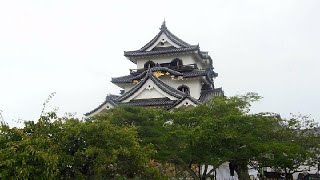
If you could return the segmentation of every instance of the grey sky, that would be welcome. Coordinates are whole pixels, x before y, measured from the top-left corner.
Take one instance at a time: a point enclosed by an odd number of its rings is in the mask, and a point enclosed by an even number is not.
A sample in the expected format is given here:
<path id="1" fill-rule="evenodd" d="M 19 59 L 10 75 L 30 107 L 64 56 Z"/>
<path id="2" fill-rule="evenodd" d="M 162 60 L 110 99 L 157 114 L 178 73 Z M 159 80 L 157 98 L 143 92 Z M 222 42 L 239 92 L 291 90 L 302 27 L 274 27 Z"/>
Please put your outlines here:
<path id="1" fill-rule="evenodd" d="M 0 1 L 0 109 L 6 121 L 15 126 L 18 119 L 28 120 L 37 118 L 41 112 L 42 104 L 51 92 L 58 93 L 50 102 L 46 110 L 52 110 L 52 107 L 59 107 L 59 113 L 74 112 L 80 115 L 91 110 L 100 104 L 108 93 L 118 93 L 119 89 L 110 82 L 111 77 L 129 74 L 129 68 L 136 67 L 122 55 L 124 50 L 135 50 L 141 47 L 157 34 L 164 17 L 171 32 L 191 44 L 200 44 L 201 49 L 210 52 L 214 62 L 215 70 L 220 74 L 216 81 L 216 87 L 222 86 L 226 95 L 234 95 L 253 91 L 258 93 L 265 98 L 254 106 L 254 111 L 268 111 L 277 112 L 286 117 L 291 113 L 311 114 L 315 119 L 320 120 L 320 84 L 319 80 L 320 54 L 320 0 L 274 0 L 260 1 L 256 0 L 186 1 L 136 1 L 97 1 L 64 0 L 46 1 L 38 0 L 20 1 Z"/>

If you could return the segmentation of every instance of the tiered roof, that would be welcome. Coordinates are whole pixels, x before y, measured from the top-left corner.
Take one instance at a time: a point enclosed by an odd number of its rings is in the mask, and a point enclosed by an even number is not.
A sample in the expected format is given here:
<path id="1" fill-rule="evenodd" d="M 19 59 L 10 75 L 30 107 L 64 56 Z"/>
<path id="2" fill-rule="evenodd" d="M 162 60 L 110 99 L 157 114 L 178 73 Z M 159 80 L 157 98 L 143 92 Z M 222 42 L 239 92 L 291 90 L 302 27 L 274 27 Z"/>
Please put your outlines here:
<path id="1" fill-rule="evenodd" d="M 86 116 L 89 116 L 94 113 L 98 111 L 102 111 L 100 110 L 108 103 L 109 103 L 114 106 L 118 106 L 117 105 L 116 99 L 120 96 L 116 95 L 111 95 L 113 94 L 106 96 L 105 101 L 102 103 L 97 107 L 91 111 L 87 113 L 83 114 Z"/>
<path id="2" fill-rule="evenodd" d="M 194 66 L 186 65 L 186 69 L 173 67 L 166 67 L 166 63 L 162 64 L 156 64 L 156 66 L 148 69 L 140 69 L 132 72 L 130 75 L 112 78 L 111 82 L 115 84 L 137 83 L 129 90 L 120 95 L 108 95 L 103 103 L 93 110 L 85 114 L 87 116 L 93 115 L 100 112 L 102 110 L 107 107 L 108 108 L 120 105 L 132 105 L 136 106 L 159 107 L 167 109 L 171 109 L 175 107 L 187 106 L 190 105 L 194 106 L 207 100 L 214 96 L 223 96 L 223 92 L 221 88 L 214 88 L 213 78 L 217 77 L 218 74 L 213 71 L 212 60 L 207 51 L 201 51 L 199 45 L 192 45 L 182 40 L 169 31 L 164 20 L 160 30 L 160 31 L 153 39 L 140 49 L 135 51 L 125 51 L 124 55 L 133 62 L 136 63 L 135 59 L 143 57 L 165 54 L 190 53 L 194 54 L 198 60 L 208 63 L 209 61 L 209 68 L 204 69 L 198 69 L 197 64 L 194 64 Z M 199 99 L 195 99 L 188 94 L 172 87 L 165 83 L 157 75 L 157 71 L 174 77 L 189 78 L 202 77 L 204 84 Z M 151 83 L 160 94 L 157 98 L 153 97 L 145 99 L 139 99 L 139 93 L 143 93 L 146 89 L 150 90 L 149 83 Z M 163 37 L 164 34 L 170 42 L 168 46 L 158 47 L 159 38 Z"/>
<path id="3" fill-rule="evenodd" d="M 135 51 L 125 51 L 124 55 L 127 57 L 135 57 L 152 55 L 165 54 L 174 53 L 187 52 L 191 52 L 199 50 L 199 46 L 191 46 L 193 47 L 179 48 L 163 48 L 152 51 L 143 51 L 139 50 Z"/>
<path id="4" fill-rule="evenodd" d="M 151 72 L 161 71 L 162 72 L 167 72 L 174 76 L 180 76 L 184 78 L 191 78 L 204 76 L 207 77 L 208 80 L 212 79 L 212 77 L 217 77 L 218 74 L 211 70 L 195 70 L 183 72 L 176 71 L 166 67 L 155 67 L 150 69 Z M 135 75 L 136 74 L 130 74 L 130 75 L 113 78 L 112 78 L 111 82 L 116 84 L 123 83 L 131 83 L 136 80 L 139 80 L 143 78 L 147 72 L 148 71 L 144 71 L 139 74 Z"/>
<path id="5" fill-rule="evenodd" d="M 200 101 L 196 99 L 195 99 L 187 94 L 176 89 L 168 85 L 155 76 L 153 74 L 151 69 L 148 69 L 145 74 L 145 77 L 137 84 L 131 89 L 122 95 L 121 96 L 113 95 L 108 95 L 103 103 L 93 110 L 85 114 L 87 116 L 99 111 L 108 103 L 109 103 L 114 106 L 123 105 L 149 106 L 152 106 L 163 107 L 167 109 L 170 109 L 174 107 L 181 102 L 186 99 L 188 99 L 195 104 L 201 103 L 200 102 Z M 167 97 L 163 98 L 138 99 L 133 99 L 128 102 L 122 102 L 132 96 L 135 93 L 146 83 L 149 79 L 158 87 L 163 91 L 176 98 L 178 98 L 173 100 Z"/>
<path id="6" fill-rule="evenodd" d="M 158 39 L 161 35 L 163 33 L 172 41 L 177 44 L 182 48 L 192 47 L 193 46 L 188 43 L 187 43 L 170 32 L 166 26 L 166 22 L 164 21 L 161 26 L 160 31 L 153 39 L 140 49 L 140 51 L 145 51 L 153 45 Z"/>
<path id="7" fill-rule="evenodd" d="M 192 45 L 184 41 L 169 31 L 166 25 L 165 20 L 162 25 L 158 34 L 149 42 L 144 46 L 138 50 L 132 51 L 126 51 L 124 52 L 124 56 L 125 56 L 131 60 L 133 60 L 130 58 L 136 58 L 145 56 L 149 56 L 165 54 L 169 54 L 184 53 L 188 52 L 197 54 L 201 59 L 205 60 L 209 60 L 210 65 L 212 65 L 212 60 L 211 58 L 206 51 L 201 51 L 199 45 Z M 163 47 L 159 48 L 155 47 L 153 49 L 149 50 L 158 40 L 162 34 L 165 34 L 168 38 L 171 41 L 177 45 L 179 46 L 177 47 Z"/>
<path id="8" fill-rule="evenodd" d="M 223 92 L 222 88 L 214 88 L 216 89 L 202 90 L 199 98 L 200 103 L 201 102 L 204 102 L 208 100 L 213 97 L 222 96 L 224 96 L 224 92 Z"/>
<path id="9" fill-rule="evenodd" d="M 181 99 L 179 98 L 183 98 L 186 94 L 176 89 L 171 87 L 162 81 L 158 78 L 154 76 L 150 68 L 147 72 L 145 77 L 136 85 L 131 89 L 122 95 L 121 97 L 117 98 L 117 101 L 121 101 L 126 99 L 132 95 L 136 92 L 145 84 L 148 79 L 152 80 L 160 89 L 172 96 Z"/>

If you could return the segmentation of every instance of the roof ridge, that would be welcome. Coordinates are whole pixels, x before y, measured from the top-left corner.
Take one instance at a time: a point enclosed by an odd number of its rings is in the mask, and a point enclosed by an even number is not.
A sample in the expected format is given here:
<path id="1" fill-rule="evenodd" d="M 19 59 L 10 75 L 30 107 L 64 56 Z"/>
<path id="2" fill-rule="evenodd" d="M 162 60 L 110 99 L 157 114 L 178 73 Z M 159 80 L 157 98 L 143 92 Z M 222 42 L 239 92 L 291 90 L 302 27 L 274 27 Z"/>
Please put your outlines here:
<path id="1" fill-rule="evenodd" d="M 197 104 L 201 103 L 199 101 L 188 94 L 187 93 L 184 97 L 178 100 L 177 101 L 177 102 L 167 109 L 169 110 L 175 107 L 184 100 L 188 98 L 189 100 L 196 104 Z"/>
<path id="2" fill-rule="evenodd" d="M 158 78 L 153 75 L 152 74 L 151 79 L 155 81 L 157 86 L 167 93 L 173 96 L 179 98 L 181 98 L 186 94 L 168 85 Z M 170 91 L 166 91 L 167 88 Z"/>
<path id="3" fill-rule="evenodd" d="M 197 45 L 192 46 L 179 48 L 169 49 L 153 51 L 139 51 L 141 50 L 133 51 L 124 51 L 124 56 L 129 57 L 137 56 L 152 55 L 162 54 L 173 53 L 187 52 L 192 51 L 199 50 L 199 46 Z"/>
<path id="4" fill-rule="evenodd" d="M 155 67 L 151 68 L 152 73 L 153 72 L 158 71 L 163 71 L 168 72 L 172 75 L 178 76 L 182 76 L 185 78 L 189 78 L 203 76 L 207 76 L 208 71 L 204 70 L 194 70 L 187 72 L 181 72 L 174 70 L 171 69 L 167 67 Z M 124 76 L 113 78 L 112 78 L 111 82 L 114 83 L 130 83 L 134 80 L 136 80 L 144 78 L 144 77 L 147 72 L 147 70 L 145 70 L 139 74 L 135 76 L 131 75 Z"/>
<path id="5" fill-rule="evenodd" d="M 171 37 L 168 37 L 169 39 L 174 41 L 176 43 L 183 47 L 183 46 L 187 47 L 192 46 L 192 45 L 184 41 L 175 35 L 170 31 L 167 29 L 165 32 L 166 35 Z"/>
<path id="6" fill-rule="evenodd" d="M 200 96 L 198 100 L 201 102 L 204 102 L 211 98 L 215 97 L 216 96 L 224 96 L 224 92 L 221 87 L 220 88 L 216 88 L 208 90 L 201 90 Z"/>
<path id="7" fill-rule="evenodd" d="M 166 21 L 164 20 L 160 28 L 160 30 L 158 34 L 146 44 L 143 47 L 136 51 L 146 51 L 151 45 L 155 43 L 158 38 L 159 38 L 162 33 L 166 33 L 165 34 L 170 40 L 179 45 L 182 47 L 187 47 L 192 46 L 192 45 L 186 42 L 179 38 L 171 32 L 169 30 L 166 25 Z"/>
<path id="8" fill-rule="evenodd" d="M 153 75 L 151 68 L 150 67 L 147 71 L 146 75 L 141 81 L 128 91 L 121 96 L 114 100 L 119 101 L 121 101 L 126 99 L 132 95 L 140 89 L 146 82 L 149 78 L 162 90 L 170 95 L 175 97 L 177 98 L 181 98 L 186 94 L 166 84 L 158 78 Z"/>
<path id="9" fill-rule="evenodd" d="M 163 31 L 164 30 L 160 30 L 160 32 L 152 39 L 146 44 L 144 46 L 137 51 L 144 51 L 150 47 L 154 42 L 155 44 L 155 41 L 159 38 Z"/>
<path id="10" fill-rule="evenodd" d="M 88 112 L 83 115 L 88 116 L 98 110 L 106 104 L 109 103 L 114 106 L 117 106 L 117 102 L 116 104 L 114 97 L 111 96 L 119 96 L 117 95 L 116 95 L 111 94 L 107 95 L 104 102 L 103 102 L 97 107 L 89 112 Z"/>
<path id="11" fill-rule="evenodd" d="M 149 79 L 149 77 L 148 72 L 146 75 L 141 81 L 128 91 L 123 94 L 123 95 L 116 99 L 117 101 L 121 101 L 128 98 L 129 97 L 139 89 L 140 89 L 145 82 Z"/>
<path id="12" fill-rule="evenodd" d="M 166 24 L 165 18 L 160 28 L 160 30 L 166 30 L 167 29 Z"/>

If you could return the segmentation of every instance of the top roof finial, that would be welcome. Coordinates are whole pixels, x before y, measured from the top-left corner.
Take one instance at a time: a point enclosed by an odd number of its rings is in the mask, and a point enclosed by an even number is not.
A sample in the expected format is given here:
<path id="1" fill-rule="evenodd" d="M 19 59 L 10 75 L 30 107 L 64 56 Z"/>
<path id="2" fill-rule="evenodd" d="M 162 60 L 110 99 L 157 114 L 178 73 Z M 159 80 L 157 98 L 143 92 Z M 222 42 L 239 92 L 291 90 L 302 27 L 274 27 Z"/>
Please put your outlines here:
<path id="1" fill-rule="evenodd" d="M 166 24 L 165 18 L 161 26 L 160 30 L 164 30 L 167 29 Z"/>

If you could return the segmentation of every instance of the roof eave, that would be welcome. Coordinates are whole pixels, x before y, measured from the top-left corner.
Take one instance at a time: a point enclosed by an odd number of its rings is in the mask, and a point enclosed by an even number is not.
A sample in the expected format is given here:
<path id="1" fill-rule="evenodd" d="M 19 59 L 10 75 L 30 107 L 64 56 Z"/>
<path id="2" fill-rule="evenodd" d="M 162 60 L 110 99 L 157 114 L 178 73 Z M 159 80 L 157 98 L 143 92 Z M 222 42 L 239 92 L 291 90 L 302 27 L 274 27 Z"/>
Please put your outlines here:
<path id="1" fill-rule="evenodd" d="M 156 42 L 163 33 L 173 42 L 181 47 L 189 47 L 193 46 L 184 41 L 178 37 L 168 30 L 164 21 L 160 28 L 160 30 L 157 35 L 153 37 L 150 41 L 137 51 L 145 51 L 151 47 L 152 47 L 153 44 L 156 43 Z"/>
<path id="2" fill-rule="evenodd" d="M 199 50 L 199 46 L 197 45 L 193 46 L 192 46 L 185 48 L 178 48 L 169 50 L 155 51 L 126 51 L 124 52 L 124 56 L 131 60 L 134 60 L 145 57 L 156 56 L 169 55 L 178 54 L 193 53 L 197 53 Z"/>
<path id="3" fill-rule="evenodd" d="M 89 112 L 84 114 L 85 116 L 89 117 L 90 116 L 99 110 L 105 105 L 108 103 L 109 103 L 113 106 L 117 106 L 117 105 L 114 101 L 107 99 L 105 101 L 96 108 Z"/>

